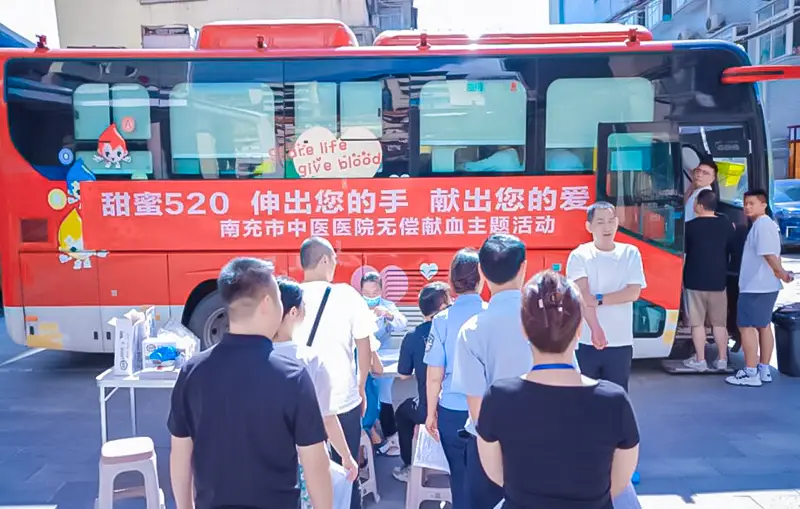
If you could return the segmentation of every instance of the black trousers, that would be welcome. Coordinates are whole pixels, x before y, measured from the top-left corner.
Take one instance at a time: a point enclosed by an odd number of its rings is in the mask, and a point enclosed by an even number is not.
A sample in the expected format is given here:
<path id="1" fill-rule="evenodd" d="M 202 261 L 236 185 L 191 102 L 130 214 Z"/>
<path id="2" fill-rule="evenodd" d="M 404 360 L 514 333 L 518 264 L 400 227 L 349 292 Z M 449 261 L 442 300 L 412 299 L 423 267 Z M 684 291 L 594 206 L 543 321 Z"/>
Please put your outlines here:
<path id="1" fill-rule="evenodd" d="M 417 425 L 424 424 L 424 420 L 422 417 L 418 407 L 418 401 L 415 397 L 404 400 L 397 409 L 395 416 L 400 450 L 400 455 L 404 465 L 411 465 L 412 457 L 412 445 L 414 430 Z"/>
<path id="2" fill-rule="evenodd" d="M 465 485 L 467 506 L 471 509 L 492 509 L 504 498 L 504 489 L 500 486 L 496 484 L 488 477 L 483 468 L 481 463 L 477 446 L 477 437 L 470 435 L 467 441 L 466 448 L 466 481 Z"/>
<path id="3" fill-rule="evenodd" d="M 580 368 L 582 374 L 590 378 L 606 380 L 618 384 L 627 392 L 631 371 L 633 346 L 607 347 L 600 350 L 591 345 L 579 344 L 576 354 Z"/>
<path id="4" fill-rule="evenodd" d="M 347 445 L 354 460 L 358 462 L 358 456 L 362 429 L 361 422 L 361 404 L 346 413 L 336 415 L 340 422 Z M 357 477 L 353 484 L 353 488 L 350 505 L 351 509 L 360 509 L 362 506 L 361 501 L 360 482 Z M 343 459 L 331 448 L 331 456 L 332 460 L 341 465 Z"/>
<path id="5" fill-rule="evenodd" d="M 381 428 L 384 438 L 387 438 L 397 433 L 397 428 L 395 418 L 395 411 L 393 405 L 389 403 L 385 403 L 381 402 L 379 418 Z"/>

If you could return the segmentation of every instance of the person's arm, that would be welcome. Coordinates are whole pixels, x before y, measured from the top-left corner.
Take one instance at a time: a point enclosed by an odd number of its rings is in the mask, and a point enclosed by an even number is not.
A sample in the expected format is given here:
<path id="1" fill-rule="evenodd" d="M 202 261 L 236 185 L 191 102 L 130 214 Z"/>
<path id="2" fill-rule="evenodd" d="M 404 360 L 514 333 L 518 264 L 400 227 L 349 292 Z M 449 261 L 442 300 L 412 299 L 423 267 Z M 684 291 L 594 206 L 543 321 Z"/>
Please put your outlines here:
<path id="1" fill-rule="evenodd" d="M 303 467 L 303 472 L 312 507 L 331 509 L 333 508 L 333 490 L 330 469 L 330 461 L 324 443 L 320 442 L 309 446 L 298 447 L 299 464 Z"/>
<path id="2" fill-rule="evenodd" d="M 179 373 L 174 387 L 171 394 L 171 404 L 168 419 L 168 428 L 171 435 L 170 470 L 171 484 L 177 509 L 194 509 L 194 493 L 192 464 L 193 446 L 185 394 L 189 369 L 182 369 Z"/>
<path id="3" fill-rule="evenodd" d="M 612 498 L 619 496 L 627 487 L 638 464 L 639 444 L 640 439 L 637 421 L 628 395 L 623 392 L 619 395 L 620 423 L 620 439 L 612 459 L 611 478 L 611 494 Z"/>
<path id="4" fill-rule="evenodd" d="M 493 394 L 493 389 L 490 387 L 482 401 L 482 405 L 479 411 L 484 417 L 478 422 L 477 427 L 478 436 L 477 441 L 478 450 L 481 464 L 488 477 L 501 488 L 504 484 L 504 475 L 502 459 L 502 450 L 498 435 L 498 428 L 501 424 L 502 412 L 497 408 L 496 401 L 497 395 Z"/>
<path id="5" fill-rule="evenodd" d="M 372 355 L 371 354 L 370 337 L 374 335 L 377 331 L 377 327 L 374 314 L 370 310 L 363 298 L 356 290 L 349 286 L 347 286 L 350 296 L 352 312 L 351 321 L 351 335 L 355 339 L 357 351 L 358 371 L 358 387 L 359 393 L 362 399 L 362 417 L 366 411 L 366 384 L 367 378 L 370 372 Z"/>
<path id="6" fill-rule="evenodd" d="M 358 473 L 358 469 L 349 449 L 339 420 L 330 403 L 332 389 L 330 372 L 321 358 L 316 357 L 315 361 L 317 365 L 313 382 L 321 413 L 323 417 L 323 421 L 325 432 L 332 447 L 339 455 L 343 459 L 342 464 L 343 468 L 348 471 L 348 480 L 353 481 Z"/>
<path id="7" fill-rule="evenodd" d="M 756 243 L 758 255 L 763 256 L 777 278 L 788 283 L 792 281 L 792 275 L 783 268 L 780 257 L 781 247 L 780 235 L 777 227 L 773 221 L 758 221 L 762 223 L 757 227 L 761 228 L 757 232 L 758 236 Z"/>
<path id="8" fill-rule="evenodd" d="M 626 287 L 621 290 L 607 294 L 603 296 L 603 305 L 616 305 L 634 302 L 639 299 L 642 289 L 646 287 L 646 283 L 641 255 L 638 249 L 634 246 L 629 246 L 626 267 L 622 270 L 625 270 L 627 281 Z"/>
<path id="9" fill-rule="evenodd" d="M 374 375 L 382 375 L 384 372 L 384 367 L 380 358 L 376 350 L 371 353 L 371 373 Z"/>
<path id="10" fill-rule="evenodd" d="M 194 509 L 194 503 L 192 462 L 193 450 L 193 440 L 188 437 L 177 437 L 171 435 L 170 468 L 171 484 L 177 509 Z"/>
<path id="11" fill-rule="evenodd" d="M 412 342 L 414 338 L 414 331 L 406 334 L 402 341 L 399 356 L 397 370 L 400 379 L 403 380 L 410 379 L 412 376 L 414 371 Z"/>
<path id="12" fill-rule="evenodd" d="M 467 321 L 461 328 L 457 337 L 453 373 L 452 389 L 467 396 L 470 417 L 473 423 L 478 422 L 483 396 L 487 388 L 485 366 L 471 345 L 471 335 L 476 333 L 477 316 Z"/>
<path id="13" fill-rule="evenodd" d="M 394 333 L 406 331 L 407 326 L 407 319 L 399 310 L 395 304 L 389 301 L 385 301 L 387 312 L 386 317 L 390 332 Z"/>
<path id="14" fill-rule="evenodd" d="M 329 459 L 325 446 L 325 442 L 327 438 L 319 403 L 313 383 L 307 371 L 303 368 L 295 377 L 295 397 L 289 400 L 294 402 L 293 412 L 290 412 L 294 443 L 297 448 L 300 462 L 303 468 L 306 484 L 313 507 L 320 508 L 332 509 L 333 493 L 330 472 Z"/>
<path id="15" fill-rule="evenodd" d="M 437 410 L 445 372 L 445 357 L 446 353 L 443 338 L 446 338 L 446 319 L 443 315 L 433 318 L 430 334 L 426 342 L 426 351 L 423 360 L 427 366 L 426 383 L 426 392 L 427 412 L 425 425 L 428 432 L 435 440 L 439 441 Z"/>

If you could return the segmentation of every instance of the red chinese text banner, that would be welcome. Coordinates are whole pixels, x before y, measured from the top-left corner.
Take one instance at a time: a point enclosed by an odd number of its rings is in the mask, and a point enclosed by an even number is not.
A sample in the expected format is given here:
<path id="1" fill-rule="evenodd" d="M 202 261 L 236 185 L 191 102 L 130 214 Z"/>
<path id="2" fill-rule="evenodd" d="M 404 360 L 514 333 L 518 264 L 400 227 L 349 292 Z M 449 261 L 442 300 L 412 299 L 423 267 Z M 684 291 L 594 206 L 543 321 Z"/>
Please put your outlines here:
<path id="1" fill-rule="evenodd" d="M 538 177 L 498 177 L 472 178 L 419 178 L 324 180 L 172 181 L 107 181 L 83 183 L 81 212 L 86 249 L 118 251 L 149 251 L 297 249 L 302 240 L 311 235 L 327 236 L 335 246 L 346 249 L 392 248 L 399 249 L 475 246 L 492 233 L 510 233 L 518 236 L 532 248 L 571 248 L 588 239 L 584 226 L 586 209 L 594 199 L 594 178 L 590 176 Z"/>

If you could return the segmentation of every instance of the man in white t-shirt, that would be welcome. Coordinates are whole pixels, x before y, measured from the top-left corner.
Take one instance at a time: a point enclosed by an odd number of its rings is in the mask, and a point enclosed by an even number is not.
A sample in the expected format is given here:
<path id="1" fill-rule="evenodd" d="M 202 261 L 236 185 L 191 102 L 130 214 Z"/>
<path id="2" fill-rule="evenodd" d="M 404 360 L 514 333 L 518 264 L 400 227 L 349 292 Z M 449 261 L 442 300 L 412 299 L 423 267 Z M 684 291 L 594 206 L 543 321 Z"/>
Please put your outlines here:
<path id="1" fill-rule="evenodd" d="M 366 380 L 370 370 L 371 358 L 370 338 L 377 330 L 375 317 L 358 291 L 346 284 L 332 284 L 337 262 L 336 252 L 325 238 L 311 237 L 303 242 L 300 249 L 300 260 L 304 275 L 302 285 L 306 315 L 302 324 L 295 329 L 293 341 L 306 345 L 314 328 L 314 322 L 318 321 L 311 348 L 319 354 L 331 376 L 331 408 L 338 416 L 349 448 L 353 457 L 357 457 L 362 427 L 361 420 L 366 404 L 365 390 Z M 361 499 L 359 482 L 353 484 L 351 508 L 361 508 Z M 321 314 L 320 309 L 328 287 L 330 291 Z M 341 458 L 334 452 L 331 457 L 341 465 Z"/>
<path id="2" fill-rule="evenodd" d="M 692 171 L 692 181 L 684 196 L 685 204 L 685 222 L 689 222 L 696 217 L 695 206 L 696 199 L 699 193 L 704 190 L 712 190 L 712 183 L 717 180 L 718 168 L 713 158 L 706 156 L 700 162 L 696 168 Z"/>
<path id="3" fill-rule="evenodd" d="M 739 279 L 739 294 L 737 306 L 737 326 L 739 327 L 745 359 L 745 368 L 725 380 L 729 384 L 743 386 L 761 386 L 763 382 L 772 382 L 769 363 L 774 349 L 774 338 L 770 324 L 774 306 L 782 286 L 781 281 L 791 282 L 794 276 L 783 268 L 781 262 L 781 242 L 778 226 L 766 213 L 768 202 L 766 193 L 762 190 L 754 190 L 744 193 L 744 211 L 752 225 L 747 235 L 742 257 Z"/>
<path id="4" fill-rule="evenodd" d="M 584 316 L 577 354 L 581 372 L 591 378 L 608 380 L 617 384 L 627 390 L 633 353 L 633 302 L 638 299 L 641 291 L 646 285 L 641 256 L 637 247 L 613 241 L 619 225 L 614 206 L 606 202 L 597 202 L 588 208 L 586 228 L 593 235 L 593 241 L 579 246 L 569 254 L 566 269 L 567 277 L 575 282 L 581 291 L 584 302 Z"/>

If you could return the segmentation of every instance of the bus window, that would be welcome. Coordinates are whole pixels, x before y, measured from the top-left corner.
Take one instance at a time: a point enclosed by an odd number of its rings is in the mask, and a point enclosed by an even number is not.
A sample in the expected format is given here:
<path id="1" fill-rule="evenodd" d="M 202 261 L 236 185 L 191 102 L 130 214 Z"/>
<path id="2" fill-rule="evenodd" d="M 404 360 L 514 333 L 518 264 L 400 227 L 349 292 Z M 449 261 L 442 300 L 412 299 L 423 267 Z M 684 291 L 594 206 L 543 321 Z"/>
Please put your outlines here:
<path id="1" fill-rule="evenodd" d="M 469 172 L 524 172 L 527 117 L 527 94 L 525 86 L 518 80 L 446 80 L 430 81 L 424 84 L 420 92 L 420 145 L 421 159 L 433 174 Z"/>
<path id="2" fill-rule="evenodd" d="M 173 178 L 283 178 L 276 160 L 275 97 L 270 85 L 259 83 L 179 83 L 170 92 L 169 112 Z"/>
<path id="3" fill-rule="evenodd" d="M 382 80 L 333 83 L 329 82 L 298 82 L 292 84 L 294 111 L 294 136 L 290 136 L 286 148 L 286 178 L 304 178 L 318 175 L 329 178 L 371 178 L 383 172 L 383 149 L 382 145 L 384 86 Z M 359 168 L 348 166 L 357 153 L 359 158 Z M 366 159 L 360 154 L 367 154 L 368 165 L 360 164 Z"/>
<path id="4" fill-rule="evenodd" d="M 636 77 L 624 78 L 564 78 L 553 81 L 547 89 L 546 101 L 545 166 L 547 172 L 589 172 L 595 170 L 597 127 L 599 123 L 620 122 L 649 122 L 654 120 L 655 96 L 654 87 L 648 79 Z"/>

